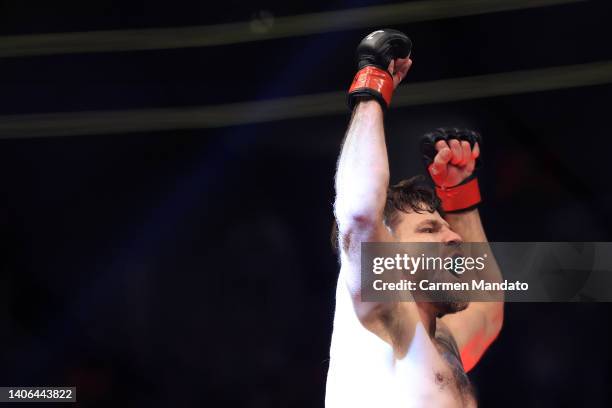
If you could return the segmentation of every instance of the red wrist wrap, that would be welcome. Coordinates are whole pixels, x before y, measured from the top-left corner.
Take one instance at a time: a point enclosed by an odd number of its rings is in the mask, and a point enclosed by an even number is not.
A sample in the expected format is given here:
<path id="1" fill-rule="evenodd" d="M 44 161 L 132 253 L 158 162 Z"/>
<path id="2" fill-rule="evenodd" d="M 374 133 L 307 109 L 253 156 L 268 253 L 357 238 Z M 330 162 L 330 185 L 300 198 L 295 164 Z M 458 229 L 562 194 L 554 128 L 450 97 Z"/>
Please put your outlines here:
<path id="1" fill-rule="evenodd" d="M 349 90 L 349 94 L 364 88 L 374 91 L 380 94 L 386 103 L 387 107 L 390 105 L 391 99 L 393 92 L 393 78 L 389 72 L 380 68 L 373 66 L 366 66 L 357 72 L 351 85 Z"/>
<path id="2" fill-rule="evenodd" d="M 476 205 L 481 202 L 481 197 L 477 179 L 475 178 L 468 182 L 454 187 L 444 189 L 440 187 L 436 186 L 436 192 L 442 203 L 443 210 L 447 212 L 452 212 L 467 209 Z"/>

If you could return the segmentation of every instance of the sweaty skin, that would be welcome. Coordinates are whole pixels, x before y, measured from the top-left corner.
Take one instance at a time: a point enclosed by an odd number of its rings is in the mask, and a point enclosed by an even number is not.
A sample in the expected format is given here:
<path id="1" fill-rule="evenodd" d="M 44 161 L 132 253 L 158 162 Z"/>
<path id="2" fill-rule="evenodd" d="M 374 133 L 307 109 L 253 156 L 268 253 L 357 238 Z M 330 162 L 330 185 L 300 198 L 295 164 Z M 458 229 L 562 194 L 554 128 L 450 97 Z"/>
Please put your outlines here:
<path id="1" fill-rule="evenodd" d="M 391 231 L 383 224 L 383 212 L 389 180 L 389 173 L 381 107 L 377 102 L 367 100 L 357 103 L 343 146 L 337 169 L 335 212 L 338 227 L 341 265 L 336 293 L 336 305 L 326 395 L 326 407 L 476 407 L 471 386 L 465 372 L 473 367 L 500 330 L 503 316 L 502 304 L 496 303 L 470 304 L 465 311 L 439 318 L 436 304 L 410 302 L 388 303 L 360 302 L 360 242 L 438 242 L 450 244 L 463 241 L 482 242 L 486 240 L 477 210 L 447 216 L 445 220 L 437 213 L 402 213 L 400 223 Z M 390 73 L 397 69 L 393 82 L 397 86 L 409 68 L 411 60 L 397 60 L 389 68 Z M 467 158 L 456 160 L 451 155 L 445 164 L 449 166 L 472 166 Z M 439 153 L 448 156 L 444 146 L 436 146 Z"/>

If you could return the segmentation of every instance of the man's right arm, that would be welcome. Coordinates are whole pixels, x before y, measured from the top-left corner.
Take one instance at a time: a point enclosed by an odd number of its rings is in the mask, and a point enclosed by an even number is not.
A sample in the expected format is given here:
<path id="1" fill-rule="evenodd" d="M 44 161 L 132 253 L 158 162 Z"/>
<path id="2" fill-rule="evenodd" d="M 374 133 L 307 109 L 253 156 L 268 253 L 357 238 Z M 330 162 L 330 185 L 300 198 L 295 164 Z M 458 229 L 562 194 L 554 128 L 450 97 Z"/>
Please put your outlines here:
<path id="1" fill-rule="evenodd" d="M 365 324 L 364 319 L 369 319 L 380 305 L 361 301 L 360 254 L 361 242 L 372 241 L 390 241 L 392 237 L 382 222 L 389 181 L 389 169 L 385 142 L 383 120 L 383 108 L 388 107 L 394 90 L 406 74 L 411 64 L 409 57 L 412 45 L 410 39 L 404 34 L 396 30 L 384 29 L 372 32 L 361 41 L 357 48 L 358 71 L 348 92 L 348 101 L 353 113 L 340 156 L 336 176 L 336 197 L 334 208 L 339 234 L 339 247 L 341 251 L 341 262 L 340 283 L 344 282 L 351 296 L 357 317 Z"/>
<path id="2" fill-rule="evenodd" d="M 342 274 L 341 278 L 347 286 L 353 300 L 358 317 L 365 320 L 373 311 L 375 304 L 361 302 L 360 255 L 360 242 L 375 241 L 391 241 L 391 235 L 383 224 L 383 214 L 389 180 L 389 170 L 384 133 L 382 108 L 377 101 L 369 99 L 357 103 L 340 155 L 336 176 L 336 198 L 334 207 L 339 234 L 339 246 L 341 250 Z"/>

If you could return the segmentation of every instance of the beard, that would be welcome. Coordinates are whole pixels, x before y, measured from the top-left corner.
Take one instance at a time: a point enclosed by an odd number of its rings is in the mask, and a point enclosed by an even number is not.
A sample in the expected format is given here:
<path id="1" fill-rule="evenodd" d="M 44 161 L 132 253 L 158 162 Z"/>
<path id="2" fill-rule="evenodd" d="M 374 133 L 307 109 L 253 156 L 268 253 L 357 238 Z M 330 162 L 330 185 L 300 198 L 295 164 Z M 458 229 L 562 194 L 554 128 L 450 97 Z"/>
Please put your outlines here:
<path id="1" fill-rule="evenodd" d="M 429 291 L 422 293 L 423 298 L 427 299 L 432 305 L 437 317 L 441 317 L 445 315 L 452 314 L 465 310 L 469 305 L 469 293 L 462 290 L 438 290 L 434 291 Z M 440 284 L 453 284 L 468 280 L 468 274 L 456 274 L 453 270 L 443 269 L 439 269 L 429 272 L 429 279 L 431 283 Z"/>
<path id="2" fill-rule="evenodd" d="M 436 315 L 439 319 L 445 315 L 452 314 L 459 312 L 466 309 L 469 305 L 469 302 L 463 301 L 448 301 L 444 302 L 433 302 L 432 305 L 434 308 Z"/>

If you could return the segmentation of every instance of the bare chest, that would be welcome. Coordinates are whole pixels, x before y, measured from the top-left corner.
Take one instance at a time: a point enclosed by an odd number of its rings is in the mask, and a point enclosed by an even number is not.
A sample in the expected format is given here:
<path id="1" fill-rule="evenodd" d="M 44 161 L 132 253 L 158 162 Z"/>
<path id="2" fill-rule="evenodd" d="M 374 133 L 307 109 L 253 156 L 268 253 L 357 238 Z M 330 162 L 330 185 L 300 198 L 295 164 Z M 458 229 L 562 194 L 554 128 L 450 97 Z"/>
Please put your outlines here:
<path id="1" fill-rule="evenodd" d="M 340 340 L 336 349 L 332 348 L 327 391 L 328 397 L 327 407 L 365 406 L 396 407 L 470 407 L 475 406 L 471 397 L 471 386 L 468 378 L 454 349 L 443 340 L 429 338 L 415 341 L 407 355 L 400 359 L 396 358 L 388 344 L 362 328 L 344 334 L 334 333 L 335 340 Z"/>

